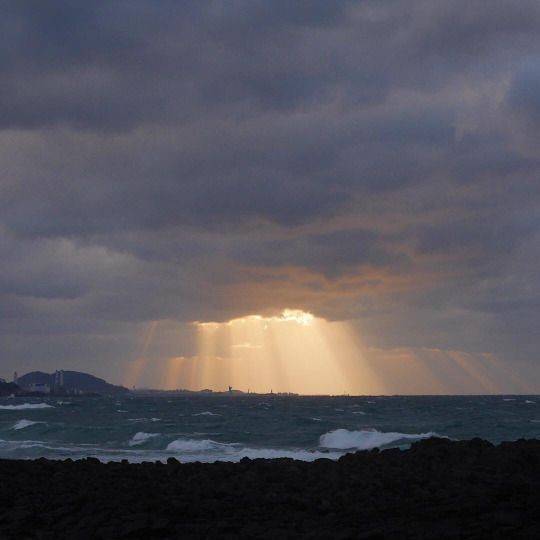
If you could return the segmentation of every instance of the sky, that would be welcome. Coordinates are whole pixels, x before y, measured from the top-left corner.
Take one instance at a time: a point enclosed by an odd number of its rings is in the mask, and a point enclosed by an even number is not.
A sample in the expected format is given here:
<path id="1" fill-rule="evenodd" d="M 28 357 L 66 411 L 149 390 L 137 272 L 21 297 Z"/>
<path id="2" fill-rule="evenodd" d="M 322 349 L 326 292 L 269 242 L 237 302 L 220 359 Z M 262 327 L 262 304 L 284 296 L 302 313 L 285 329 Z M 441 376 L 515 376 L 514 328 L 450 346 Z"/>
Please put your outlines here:
<path id="1" fill-rule="evenodd" d="M 0 29 L 0 376 L 10 378 L 13 371 L 79 369 L 131 386 L 242 388 L 323 393 L 540 393 L 540 3 L 536 0 L 367 0 L 363 1 L 207 0 L 121 0 L 110 2 L 3 0 Z"/>

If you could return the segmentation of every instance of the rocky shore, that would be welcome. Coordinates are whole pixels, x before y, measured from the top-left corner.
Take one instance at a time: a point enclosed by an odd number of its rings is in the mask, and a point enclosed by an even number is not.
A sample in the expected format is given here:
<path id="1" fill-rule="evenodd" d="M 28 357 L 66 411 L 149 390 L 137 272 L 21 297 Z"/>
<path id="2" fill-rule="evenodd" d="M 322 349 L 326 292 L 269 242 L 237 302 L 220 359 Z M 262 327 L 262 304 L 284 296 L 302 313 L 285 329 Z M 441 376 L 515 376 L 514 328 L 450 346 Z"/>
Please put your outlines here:
<path id="1" fill-rule="evenodd" d="M 497 446 L 478 439 L 456 442 L 440 439 L 430 439 L 415 444 L 408 450 L 365 451 L 347 455 L 335 462 L 323 459 L 310 463 L 287 459 L 265 460 L 244 460 L 240 463 L 183 464 L 171 458 L 167 464 L 101 463 L 93 458 L 80 461 L 0 461 L 0 538 L 80 539 L 145 538 L 432 538 L 540 538 L 540 440 L 522 440 Z"/>

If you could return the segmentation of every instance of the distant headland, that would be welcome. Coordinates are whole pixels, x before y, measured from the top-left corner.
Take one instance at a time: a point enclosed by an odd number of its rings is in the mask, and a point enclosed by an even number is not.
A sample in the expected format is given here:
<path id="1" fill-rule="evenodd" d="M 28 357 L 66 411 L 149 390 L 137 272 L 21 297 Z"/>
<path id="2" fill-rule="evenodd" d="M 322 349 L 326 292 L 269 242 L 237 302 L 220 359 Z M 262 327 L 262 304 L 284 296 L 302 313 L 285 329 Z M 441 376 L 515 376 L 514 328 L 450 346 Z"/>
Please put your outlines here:
<path id="1" fill-rule="evenodd" d="M 75 371 L 59 370 L 51 374 L 37 371 L 30 372 L 20 377 L 16 372 L 11 383 L 0 378 L 0 396 L 10 396 L 53 395 L 57 396 L 76 395 L 116 395 L 130 393 L 127 388 L 111 384 L 104 380 L 89 374 Z"/>

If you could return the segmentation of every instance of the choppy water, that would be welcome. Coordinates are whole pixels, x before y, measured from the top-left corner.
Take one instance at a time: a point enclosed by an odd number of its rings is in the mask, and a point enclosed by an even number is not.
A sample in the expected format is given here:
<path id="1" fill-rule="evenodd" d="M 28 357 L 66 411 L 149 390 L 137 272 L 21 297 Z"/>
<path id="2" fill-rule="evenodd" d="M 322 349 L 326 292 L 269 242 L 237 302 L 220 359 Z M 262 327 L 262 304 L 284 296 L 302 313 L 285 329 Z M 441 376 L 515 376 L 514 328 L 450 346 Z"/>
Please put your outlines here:
<path id="1" fill-rule="evenodd" d="M 332 397 L 183 395 L 179 396 L 129 396 L 121 398 L 0 399 L 0 458 L 33 458 L 44 457 L 58 459 L 94 456 L 104 461 L 127 459 L 134 462 L 164 460 L 173 455 L 182 461 L 238 460 L 244 457 L 291 457 L 308 460 L 324 457 L 337 458 L 348 450 L 408 445 L 415 440 L 435 434 L 456 439 L 479 437 L 495 442 L 525 438 L 540 438 L 540 396 L 370 397 Z"/>

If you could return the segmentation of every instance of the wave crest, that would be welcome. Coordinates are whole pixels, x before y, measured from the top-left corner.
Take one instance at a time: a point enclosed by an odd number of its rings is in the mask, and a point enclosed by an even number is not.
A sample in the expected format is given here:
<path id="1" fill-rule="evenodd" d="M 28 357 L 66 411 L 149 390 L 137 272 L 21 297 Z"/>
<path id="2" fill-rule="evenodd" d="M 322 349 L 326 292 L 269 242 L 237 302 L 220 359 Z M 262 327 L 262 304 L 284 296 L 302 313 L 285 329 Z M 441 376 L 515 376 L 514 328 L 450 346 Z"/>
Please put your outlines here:
<path id="1" fill-rule="evenodd" d="M 159 433 L 155 433 L 137 432 L 132 438 L 129 442 L 129 446 L 136 446 L 144 444 L 144 443 L 153 438 L 160 436 L 160 434 Z"/>
<path id="2" fill-rule="evenodd" d="M 46 403 L 26 403 L 18 405 L 0 405 L 0 410 L 18 410 L 39 409 L 54 408 L 53 406 Z"/>
<path id="3" fill-rule="evenodd" d="M 208 439 L 203 440 L 187 439 L 177 439 L 169 444 L 166 449 L 167 451 L 184 452 L 196 452 L 222 449 L 232 446 L 227 444 L 221 443 Z"/>
<path id="4" fill-rule="evenodd" d="M 336 429 L 321 436 L 319 442 L 319 447 L 326 448 L 344 450 L 349 449 L 366 450 L 380 447 L 401 441 L 408 440 L 418 440 L 438 436 L 436 433 L 432 432 L 417 434 L 408 434 L 396 432 L 382 432 L 375 430 L 369 430 L 351 431 L 344 429 Z"/>
<path id="5" fill-rule="evenodd" d="M 43 424 L 44 422 L 33 421 L 25 419 L 21 419 L 21 420 L 14 424 L 12 428 L 12 429 L 17 430 L 25 429 L 26 428 L 36 424 Z"/>

